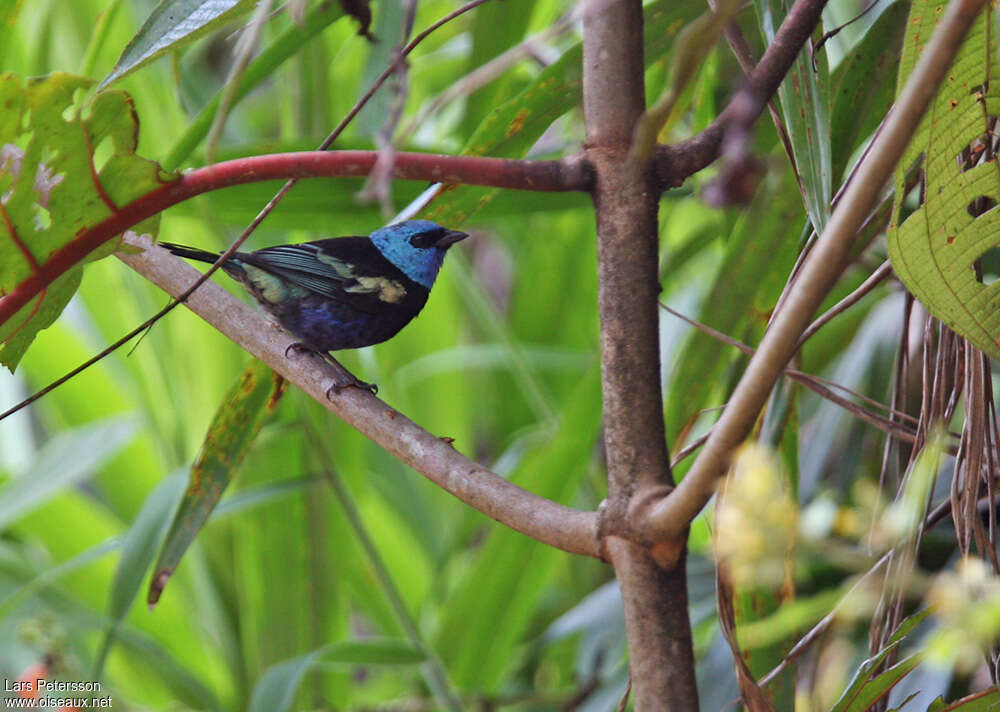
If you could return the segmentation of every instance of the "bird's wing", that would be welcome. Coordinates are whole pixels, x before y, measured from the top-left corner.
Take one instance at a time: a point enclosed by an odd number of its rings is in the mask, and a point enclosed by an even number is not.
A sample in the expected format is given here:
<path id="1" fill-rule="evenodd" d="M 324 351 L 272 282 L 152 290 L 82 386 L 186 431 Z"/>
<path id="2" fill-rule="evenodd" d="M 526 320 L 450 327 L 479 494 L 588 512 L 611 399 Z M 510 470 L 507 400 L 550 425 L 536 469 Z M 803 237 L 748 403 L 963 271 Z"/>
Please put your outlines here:
<path id="1" fill-rule="evenodd" d="M 272 273 L 281 278 L 310 291 L 365 312 L 376 313 L 388 303 L 396 303 L 406 296 L 410 281 L 375 248 L 367 237 L 347 237 L 302 244 L 277 246 L 256 251 L 246 256 L 244 261 Z"/>

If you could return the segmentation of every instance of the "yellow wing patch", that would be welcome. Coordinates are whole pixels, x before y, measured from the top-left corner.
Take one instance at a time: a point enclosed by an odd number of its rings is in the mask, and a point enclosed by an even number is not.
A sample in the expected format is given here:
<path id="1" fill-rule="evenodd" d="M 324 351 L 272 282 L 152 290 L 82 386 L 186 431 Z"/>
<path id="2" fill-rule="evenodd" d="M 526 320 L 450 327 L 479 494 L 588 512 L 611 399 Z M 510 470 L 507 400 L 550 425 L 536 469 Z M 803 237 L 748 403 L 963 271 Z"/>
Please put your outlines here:
<path id="1" fill-rule="evenodd" d="M 383 277 L 362 276 L 355 278 L 358 283 L 357 287 L 349 287 L 344 291 L 353 292 L 377 292 L 380 300 L 389 303 L 396 303 L 406 296 L 406 289 L 400 282 Z"/>

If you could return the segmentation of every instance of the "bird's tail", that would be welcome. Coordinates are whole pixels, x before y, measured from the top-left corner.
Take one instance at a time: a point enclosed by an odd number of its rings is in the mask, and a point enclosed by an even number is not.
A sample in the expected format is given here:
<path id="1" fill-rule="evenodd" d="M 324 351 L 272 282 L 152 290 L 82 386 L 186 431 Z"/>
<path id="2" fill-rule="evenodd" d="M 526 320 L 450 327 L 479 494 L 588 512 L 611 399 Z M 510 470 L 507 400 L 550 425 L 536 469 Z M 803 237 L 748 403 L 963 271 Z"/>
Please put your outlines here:
<path id="1" fill-rule="evenodd" d="M 161 241 L 158 245 L 181 257 L 209 263 L 214 263 L 218 258 L 220 253 L 216 253 L 203 250 Z"/>

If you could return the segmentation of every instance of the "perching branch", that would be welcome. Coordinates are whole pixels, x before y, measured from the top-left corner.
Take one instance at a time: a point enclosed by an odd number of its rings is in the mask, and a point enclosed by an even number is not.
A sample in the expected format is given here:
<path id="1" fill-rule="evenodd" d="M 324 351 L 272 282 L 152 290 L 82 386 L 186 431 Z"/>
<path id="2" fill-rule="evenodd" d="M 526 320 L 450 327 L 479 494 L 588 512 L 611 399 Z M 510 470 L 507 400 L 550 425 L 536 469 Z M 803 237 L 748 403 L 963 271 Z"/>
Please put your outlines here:
<path id="1" fill-rule="evenodd" d="M 78 264 L 103 243 L 142 221 L 169 207 L 200 194 L 231 186 L 273 179 L 369 175 L 379 155 L 372 151 L 310 151 L 247 157 L 203 167 L 184 174 L 177 180 L 166 184 L 127 204 L 110 217 L 78 235 L 73 241 L 54 253 L 36 271 L 0 300 L 0 324 L 4 323 L 60 276 Z M 430 154 L 400 153 L 395 156 L 393 176 L 399 179 L 487 186 L 538 191 L 588 191 L 591 183 L 588 167 L 584 162 L 573 158 L 553 161 L 536 161 Z"/>
<path id="2" fill-rule="evenodd" d="M 670 539 L 681 536 L 689 524 L 713 495 L 719 478 L 726 472 L 732 453 L 748 435 L 775 383 L 796 349 L 800 338 L 819 305 L 833 287 L 845 266 L 848 254 L 857 232 L 868 215 L 947 72 L 967 32 L 985 4 L 985 0 L 957 0 L 950 4 L 897 101 L 814 248 L 791 286 L 723 413 L 684 480 L 670 495 L 651 505 L 645 513 L 644 528 L 650 536 Z"/>
<path id="3" fill-rule="evenodd" d="M 184 304 L 230 339 L 278 372 L 323 406 L 381 447 L 462 501 L 497 521 L 541 542 L 571 553 L 598 557 L 596 514 L 566 507 L 523 489 L 467 458 L 446 442 L 423 429 L 379 399 L 357 389 L 346 389 L 327 398 L 327 391 L 338 374 L 327 363 L 307 353 L 286 352 L 295 340 L 290 334 L 275 327 L 266 317 L 213 282 L 207 282 L 190 296 Z M 127 237 L 126 243 L 145 248 L 141 254 L 118 254 L 120 259 L 173 296 L 182 293 L 200 275 L 195 269 L 161 249 L 152 247 L 147 238 Z"/>

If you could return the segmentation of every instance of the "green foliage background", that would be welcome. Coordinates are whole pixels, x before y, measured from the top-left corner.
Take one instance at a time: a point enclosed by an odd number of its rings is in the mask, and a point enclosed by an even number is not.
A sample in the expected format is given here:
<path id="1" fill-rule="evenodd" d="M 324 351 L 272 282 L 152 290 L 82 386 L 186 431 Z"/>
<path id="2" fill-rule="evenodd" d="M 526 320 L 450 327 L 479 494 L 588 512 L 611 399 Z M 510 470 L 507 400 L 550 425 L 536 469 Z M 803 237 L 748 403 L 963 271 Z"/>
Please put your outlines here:
<path id="1" fill-rule="evenodd" d="M 103 678 L 119 709 L 365 708 L 431 696 L 382 583 L 327 483 L 329 468 L 341 476 L 421 635 L 463 698 L 504 700 L 511 709 L 556 709 L 588 683 L 595 686 L 579 710 L 613 709 L 627 684 L 620 603 L 609 567 L 547 549 L 486 519 L 424 481 L 292 388 L 264 427 L 217 511 L 187 553 L 154 611 L 134 602 L 148 583 L 149 549 L 162 535 L 214 415 L 250 357 L 182 308 L 156 325 L 132 351 L 119 351 L 0 427 L 0 675 L 10 680 L 47 655 L 66 679 L 91 679 L 105 651 Z M 603 497 L 594 214 L 586 198 L 458 188 L 444 193 L 425 214 L 475 235 L 451 256 L 421 317 L 388 344 L 343 355 L 347 367 L 381 387 L 380 396 L 432 432 L 455 439 L 456 448 L 534 491 L 580 508 L 595 509 Z M 665 196 L 660 212 L 663 297 L 675 307 L 742 341 L 756 343 L 810 227 L 822 223 L 844 167 L 887 107 L 897 55 L 880 33 L 864 34 L 879 13 L 830 41 L 831 61 L 795 69 L 808 83 L 780 94 L 781 110 L 792 117 L 795 154 L 821 141 L 817 162 L 796 181 L 770 122 L 761 120 L 754 147 L 770 169 L 749 211 L 713 211 L 696 197 L 711 171 Z M 549 42 L 546 68 L 524 59 L 486 87 L 430 116 L 405 147 L 423 151 L 542 157 L 570 155 L 582 145 L 578 34 L 573 30 Z M 315 147 L 385 65 L 385 46 L 367 44 L 347 17 L 319 27 L 238 104 L 229 119 L 218 158 Z M 101 80 L 152 9 L 151 1 L 0 2 L 0 18 L 12 18 L 0 38 L 2 69 L 28 77 L 63 69 Z M 166 296 L 112 258 L 87 266 L 80 290 L 60 319 L 31 345 L 16 376 L 0 373 L 0 404 L 10 404 L 61 375 L 161 307 Z M 173 167 L 202 164 L 204 143 L 191 139 L 197 116 L 224 84 L 236 24 L 137 71 L 115 85 L 132 94 L 141 124 L 138 153 Z M 830 404 L 793 390 L 780 405 L 789 418 L 765 434 L 781 452 L 804 504 L 823 495 L 850 505 L 849 483 L 879 474 L 881 437 Z M 556 21 L 570 2 L 491 2 L 432 35 L 410 59 L 406 115 L 413 115 L 470 70 Z M 746 360 L 737 352 L 663 314 L 662 337 L 668 443 L 675 452 L 707 428 Z M 801 366 L 885 400 L 899 296 L 881 288 L 808 342 Z M 253 247 L 368 232 L 385 222 L 377 207 L 357 202 L 360 180 L 302 182 L 252 237 Z M 705 709 L 716 709 L 738 695 L 715 613 L 707 514 L 694 523 L 690 590 Z M 218 249 L 238 234 L 278 186 L 257 184 L 194 199 L 162 215 L 161 238 Z M 740 74 L 727 50 L 713 52 L 683 96 L 666 140 L 686 137 L 706 126 L 730 96 Z M 664 88 L 676 31 L 703 10 L 701 3 L 656 2 L 647 6 L 647 88 L 652 98 Z M 384 92 L 334 147 L 369 148 L 392 103 Z M 813 609 L 783 617 L 776 644 L 750 662 L 764 674 L 792 639 L 825 612 Z M 771 20 L 782 4 L 761 2 L 740 20 L 758 56 Z M 831 304 L 859 284 L 886 251 L 876 240 L 830 299 Z M 426 0 L 418 5 L 417 30 L 455 8 L 455 2 Z M 263 33 L 264 54 L 292 30 L 287 13 L 279 13 Z M 394 2 L 376 7 L 375 35 L 399 26 Z M 821 570 L 805 584 L 806 596 L 838 583 L 844 575 Z M 746 602 L 747 615 L 764 618 L 782 602 L 777 595 Z M 396 183 L 393 198 L 401 208 L 426 186 Z M 866 656 L 862 638 L 855 637 L 843 679 Z M 850 2 L 832 3 L 830 21 L 850 14 Z M 382 642 L 358 652 L 347 642 L 375 637 Z M 850 438 L 852 461 L 845 465 L 837 455 Z M 877 92 L 856 91 L 863 80 L 878 81 Z M 792 700 L 788 685 L 775 693 L 778 704 Z M 947 692 L 950 675 L 927 690 Z"/>

